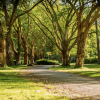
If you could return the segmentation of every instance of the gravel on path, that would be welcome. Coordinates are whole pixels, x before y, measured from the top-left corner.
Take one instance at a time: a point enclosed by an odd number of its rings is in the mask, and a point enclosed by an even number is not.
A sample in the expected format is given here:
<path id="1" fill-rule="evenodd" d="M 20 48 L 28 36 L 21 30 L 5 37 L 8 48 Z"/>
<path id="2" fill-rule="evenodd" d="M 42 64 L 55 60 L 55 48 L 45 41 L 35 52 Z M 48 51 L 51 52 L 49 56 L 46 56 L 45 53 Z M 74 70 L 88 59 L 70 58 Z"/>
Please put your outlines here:
<path id="1" fill-rule="evenodd" d="M 64 96 L 66 96 L 72 98 L 76 100 L 100 100 L 100 80 L 97 81 L 97 80 L 89 78 L 87 78 L 74 74 L 66 72 L 62 72 L 54 71 L 47 69 L 52 66 L 54 65 L 34 65 L 34 67 L 27 68 L 27 69 L 20 72 L 24 73 L 28 73 L 22 75 L 28 79 L 31 78 L 31 81 L 33 77 L 33 81 L 39 82 L 41 81 L 47 85 L 48 86 L 52 86 L 52 88 L 47 88 L 49 92 L 51 92 L 57 95 Z"/>

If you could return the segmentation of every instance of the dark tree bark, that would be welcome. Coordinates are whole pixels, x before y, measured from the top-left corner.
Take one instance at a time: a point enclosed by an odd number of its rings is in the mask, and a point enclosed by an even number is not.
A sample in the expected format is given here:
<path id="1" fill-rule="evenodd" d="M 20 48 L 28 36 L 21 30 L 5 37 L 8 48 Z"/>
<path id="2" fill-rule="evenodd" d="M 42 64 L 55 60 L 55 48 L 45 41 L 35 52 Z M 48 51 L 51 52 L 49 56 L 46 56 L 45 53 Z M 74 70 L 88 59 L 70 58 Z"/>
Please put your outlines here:
<path id="1" fill-rule="evenodd" d="M 18 52 L 16 56 L 16 63 L 17 65 L 21 64 L 21 31 L 17 30 L 18 32 Z"/>
<path id="2" fill-rule="evenodd" d="M 7 28 L 7 32 L 6 45 L 6 55 L 7 55 L 6 59 L 7 65 L 13 65 L 13 52 L 12 48 L 11 33 L 11 29 L 14 22 L 17 18 L 29 12 L 30 11 L 36 6 L 44 0 L 41 0 L 34 5 L 29 9 L 23 13 L 18 15 L 19 16 L 15 16 L 16 14 L 17 6 L 19 5 L 20 1 L 21 0 L 14 0 L 13 2 L 13 6 L 11 7 L 13 7 L 11 15 L 7 12 L 10 12 L 8 11 L 9 7 L 7 7 L 7 0 L 1 0 L 1 4 L 0 5 L 2 9 L 2 11 L 3 11 L 5 15 L 5 19 Z"/>
<path id="3" fill-rule="evenodd" d="M 28 65 L 28 48 L 27 39 L 26 41 L 25 37 L 21 36 L 22 40 L 22 45 L 24 49 L 24 65 Z"/>
<path id="4" fill-rule="evenodd" d="M 96 33 L 97 45 L 97 50 L 98 60 L 98 64 L 100 64 L 100 53 L 99 44 L 99 40 L 98 31 L 97 20 L 95 22 Z"/>
<path id="5" fill-rule="evenodd" d="M 6 55 L 7 55 L 6 59 L 7 65 L 13 65 L 13 52 L 12 47 L 11 34 L 11 27 L 9 25 L 7 29 L 8 33 L 7 31 L 6 45 Z"/>
<path id="6" fill-rule="evenodd" d="M 26 43 L 24 46 L 24 65 L 28 65 L 28 45 Z"/>
<path id="7" fill-rule="evenodd" d="M 3 32 L 3 26 L 2 28 L 1 18 L 0 20 L 0 67 L 6 67 L 6 49 L 5 48 L 6 44 Z"/>
<path id="8" fill-rule="evenodd" d="M 30 65 L 33 65 L 34 63 L 34 51 L 33 44 L 31 47 L 28 55 L 30 60 Z"/>

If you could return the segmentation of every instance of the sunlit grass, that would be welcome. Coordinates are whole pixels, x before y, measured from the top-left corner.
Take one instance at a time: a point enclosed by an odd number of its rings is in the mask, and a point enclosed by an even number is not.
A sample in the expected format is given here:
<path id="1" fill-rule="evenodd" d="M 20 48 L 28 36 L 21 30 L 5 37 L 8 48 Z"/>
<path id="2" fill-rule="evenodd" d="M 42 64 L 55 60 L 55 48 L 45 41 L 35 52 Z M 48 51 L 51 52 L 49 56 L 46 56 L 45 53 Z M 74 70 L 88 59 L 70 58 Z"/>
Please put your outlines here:
<path id="1" fill-rule="evenodd" d="M 83 66 L 85 67 L 81 68 L 74 68 L 75 65 L 70 64 L 72 65 L 67 67 L 65 66 L 60 66 L 52 67 L 49 69 L 54 70 L 65 72 L 75 73 L 79 75 L 90 77 L 96 78 L 100 78 L 100 65 L 96 64 L 88 64 Z"/>
<path id="2" fill-rule="evenodd" d="M 0 70 L 19 70 L 17 69 L 21 70 L 22 68 L 22 70 L 29 67 L 33 67 L 32 66 L 22 65 L 18 65 L 16 66 L 8 66 L 4 68 L 2 67 L 0 67 Z"/>
<path id="3" fill-rule="evenodd" d="M 11 66 L 10 68 L 10 66 L 6 68 L 0 68 L 0 100 L 70 100 L 66 98 L 68 97 L 61 96 L 57 96 L 53 94 L 52 94 L 45 89 L 46 88 L 40 87 L 41 84 L 44 85 L 46 84 L 40 83 L 42 82 L 36 83 L 32 81 L 27 80 L 21 77 L 21 73 L 17 71 L 20 69 L 22 69 L 25 67 L 21 66 Z"/>

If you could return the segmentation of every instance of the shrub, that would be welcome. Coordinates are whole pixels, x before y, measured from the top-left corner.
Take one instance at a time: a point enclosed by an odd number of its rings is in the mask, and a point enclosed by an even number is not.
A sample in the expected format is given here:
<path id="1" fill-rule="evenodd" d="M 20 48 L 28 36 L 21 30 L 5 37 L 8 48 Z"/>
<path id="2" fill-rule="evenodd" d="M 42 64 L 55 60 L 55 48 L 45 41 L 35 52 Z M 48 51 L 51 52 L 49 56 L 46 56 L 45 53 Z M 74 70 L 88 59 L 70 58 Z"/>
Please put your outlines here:
<path id="1" fill-rule="evenodd" d="M 98 62 L 97 58 L 93 57 L 88 57 L 90 58 L 85 58 L 84 62 L 85 64 L 96 63 Z"/>
<path id="2" fill-rule="evenodd" d="M 40 59 L 41 60 L 37 60 L 36 63 L 36 64 L 41 65 L 39 64 L 46 65 L 55 65 L 53 64 L 58 65 L 59 64 L 58 61 L 54 60 L 52 60 Z"/>

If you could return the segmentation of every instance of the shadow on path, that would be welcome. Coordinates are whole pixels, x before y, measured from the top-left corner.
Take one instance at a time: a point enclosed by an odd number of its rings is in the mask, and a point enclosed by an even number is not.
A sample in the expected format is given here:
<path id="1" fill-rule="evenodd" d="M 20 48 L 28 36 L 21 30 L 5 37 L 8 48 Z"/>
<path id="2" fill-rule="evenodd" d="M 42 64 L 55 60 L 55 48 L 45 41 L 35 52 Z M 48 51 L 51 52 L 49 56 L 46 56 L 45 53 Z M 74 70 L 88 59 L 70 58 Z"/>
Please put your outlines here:
<path id="1" fill-rule="evenodd" d="M 38 82 L 42 81 L 44 83 L 48 85 L 49 84 L 51 84 L 54 88 L 53 90 L 51 89 L 52 92 L 58 91 L 57 94 L 62 95 L 62 94 L 69 97 L 75 98 L 80 97 L 80 99 L 78 100 L 84 100 L 86 99 L 83 99 L 87 97 L 88 99 L 85 100 L 89 100 L 100 100 L 100 81 L 97 81 L 94 79 L 87 78 L 79 76 L 75 74 L 64 72 L 60 72 L 54 71 L 47 69 L 52 66 L 54 65 L 34 65 L 34 67 L 28 68 L 25 70 L 21 72 L 25 73 L 23 72 L 28 73 L 24 76 L 27 78 L 31 78 L 31 80 Z"/>

